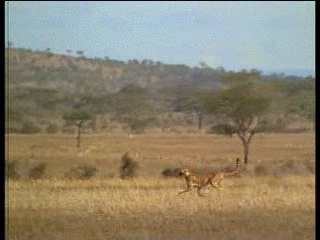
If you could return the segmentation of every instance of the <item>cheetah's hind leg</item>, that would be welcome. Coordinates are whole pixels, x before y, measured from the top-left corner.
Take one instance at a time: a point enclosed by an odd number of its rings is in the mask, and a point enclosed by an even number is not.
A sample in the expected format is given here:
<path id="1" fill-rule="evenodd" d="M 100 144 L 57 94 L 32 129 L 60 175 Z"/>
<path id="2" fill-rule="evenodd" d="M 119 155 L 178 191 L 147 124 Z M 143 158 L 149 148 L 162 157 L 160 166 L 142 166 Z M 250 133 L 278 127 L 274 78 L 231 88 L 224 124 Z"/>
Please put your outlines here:
<path id="1" fill-rule="evenodd" d="M 204 197 L 204 195 L 200 193 L 202 192 L 200 192 L 201 188 L 199 186 L 197 189 L 198 196 L 203 197 Z"/>
<path id="2" fill-rule="evenodd" d="M 180 195 L 180 194 L 188 192 L 192 190 L 191 188 L 188 188 L 180 192 L 178 192 L 178 195 Z"/>
<path id="3" fill-rule="evenodd" d="M 223 190 L 223 188 L 220 182 L 216 182 L 212 183 L 212 181 L 210 181 L 210 185 L 214 188 L 219 191 L 222 190 Z"/>

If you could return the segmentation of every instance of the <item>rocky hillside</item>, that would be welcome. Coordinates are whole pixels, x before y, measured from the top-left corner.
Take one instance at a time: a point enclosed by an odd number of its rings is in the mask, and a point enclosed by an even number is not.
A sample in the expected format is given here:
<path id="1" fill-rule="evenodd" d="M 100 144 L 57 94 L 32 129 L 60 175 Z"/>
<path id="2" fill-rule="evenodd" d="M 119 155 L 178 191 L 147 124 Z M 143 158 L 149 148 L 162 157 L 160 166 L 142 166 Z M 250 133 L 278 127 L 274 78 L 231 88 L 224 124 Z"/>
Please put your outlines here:
<path id="1" fill-rule="evenodd" d="M 10 83 L 12 87 L 19 88 L 34 88 L 64 91 L 72 93 L 100 94 L 117 91 L 128 84 L 134 84 L 141 87 L 149 89 L 162 88 L 180 85 L 196 84 L 200 87 L 210 87 L 218 85 L 220 81 L 220 76 L 223 70 L 217 70 L 209 68 L 193 68 L 183 65 L 170 65 L 159 62 L 154 62 L 150 60 L 146 60 L 139 62 L 136 60 L 130 60 L 126 62 L 108 59 L 98 59 L 100 58 L 89 59 L 84 56 L 76 56 L 54 54 L 48 51 L 43 52 L 14 48 L 6 51 L 6 58 L 9 65 Z"/>
<path id="2" fill-rule="evenodd" d="M 268 82 L 278 93 L 279 98 L 275 99 L 276 105 L 280 105 L 281 96 L 292 96 L 304 89 L 310 92 L 314 87 L 314 78 L 290 77 L 282 75 L 263 75 L 257 70 L 245 70 L 238 72 L 226 71 L 222 68 L 213 69 L 201 62 L 199 67 L 191 67 L 184 65 L 173 65 L 147 60 L 140 61 L 132 60 L 125 62 L 111 59 L 89 58 L 85 57 L 81 51 L 77 51 L 77 57 L 69 51 L 65 54 L 55 54 L 48 49 L 44 51 L 36 51 L 18 48 L 10 48 L 5 51 L 6 77 L 6 96 L 7 116 L 10 132 L 29 132 L 43 131 L 48 128 L 61 130 L 65 127 L 62 117 L 64 113 L 81 108 L 93 113 L 99 119 L 93 125 L 92 129 L 99 130 L 106 126 L 110 127 L 110 122 L 119 123 L 123 118 L 126 122 L 129 114 L 131 119 L 137 119 L 143 115 L 148 116 L 134 123 L 140 125 L 152 123 L 157 126 L 166 123 L 179 124 L 195 124 L 190 116 L 190 106 L 195 106 L 194 100 L 188 98 L 196 92 L 211 89 L 218 89 L 222 86 L 249 77 L 262 82 Z M 176 109 L 187 114 L 176 119 Z M 181 102 L 189 106 L 180 108 Z"/>

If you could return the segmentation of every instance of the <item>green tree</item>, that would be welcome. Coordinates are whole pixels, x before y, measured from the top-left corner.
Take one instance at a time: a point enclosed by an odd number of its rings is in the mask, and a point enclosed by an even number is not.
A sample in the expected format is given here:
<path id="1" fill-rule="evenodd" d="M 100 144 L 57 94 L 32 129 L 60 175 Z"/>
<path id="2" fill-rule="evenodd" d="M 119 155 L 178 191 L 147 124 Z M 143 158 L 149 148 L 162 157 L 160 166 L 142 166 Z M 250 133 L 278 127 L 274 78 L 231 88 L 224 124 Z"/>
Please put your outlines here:
<path id="1" fill-rule="evenodd" d="M 261 77 L 261 71 L 260 71 L 256 69 L 252 69 L 249 71 L 248 71 L 245 69 L 242 70 L 238 72 L 228 71 L 230 72 L 222 72 L 222 78 L 227 85 L 230 85 L 243 83 L 248 82 L 262 78 Z"/>
<path id="2" fill-rule="evenodd" d="M 187 95 L 180 96 L 174 101 L 175 111 L 179 112 L 194 113 L 196 114 L 197 118 L 197 126 L 198 130 L 202 130 L 203 119 L 206 109 L 206 99 L 209 93 L 209 91 L 199 90 L 193 89 L 191 93 L 190 91 Z"/>
<path id="3" fill-rule="evenodd" d="M 284 115 L 284 119 L 287 120 L 290 115 L 293 114 L 301 117 L 309 121 L 313 124 L 313 129 L 315 129 L 315 79 L 311 76 L 303 78 L 296 79 L 298 80 L 279 79 L 273 83 L 276 87 L 273 92 L 273 101 L 274 105 L 280 109 Z"/>
<path id="4" fill-rule="evenodd" d="M 226 131 L 222 133 L 229 135 L 235 133 L 240 139 L 243 145 L 244 159 L 244 163 L 247 164 L 249 156 L 249 147 L 255 133 L 260 132 L 259 123 L 263 114 L 267 111 L 271 100 L 266 96 L 259 94 L 259 92 L 255 91 L 254 86 L 252 82 L 246 82 L 244 83 L 236 84 L 227 89 L 223 90 L 211 99 L 207 106 L 209 111 L 216 113 L 224 122 Z"/>
<path id="5" fill-rule="evenodd" d="M 85 123 L 89 121 L 93 118 L 92 114 L 86 111 L 82 110 L 74 110 L 73 112 L 67 113 L 63 116 L 63 119 L 66 121 L 67 125 L 75 125 L 77 128 L 77 138 L 76 136 L 77 142 L 77 147 L 80 148 L 81 132 L 81 130 Z"/>
<path id="6" fill-rule="evenodd" d="M 289 101 L 288 111 L 291 113 L 297 114 L 297 115 L 301 116 L 311 122 L 313 126 L 313 130 L 315 130 L 315 96 L 314 91 L 306 90 L 302 90 L 290 98 Z"/>
<path id="7" fill-rule="evenodd" d="M 115 104 L 113 106 L 113 110 L 115 119 L 128 125 L 130 131 L 138 133 L 143 131 L 146 126 L 150 123 L 153 110 L 152 109 L 148 92 L 143 88 L 133 85 L 129 84 L 123 88 L 118 92 L 114 95 L 113 100 Z"/>
<path id="8" fill-rule="evenodd" d="M 208 68 L 209 67 L 204 61 L 200 61 L 202 62 L 199 62 L 199 65 L 203 68 Z"/>
<path id="9" fill-rule="evenodd" d="M 75 52 L 77 53 L 76 54 L 80 57 L 84 57 L 84 51 L 83 50 L 79 50 Z"/>

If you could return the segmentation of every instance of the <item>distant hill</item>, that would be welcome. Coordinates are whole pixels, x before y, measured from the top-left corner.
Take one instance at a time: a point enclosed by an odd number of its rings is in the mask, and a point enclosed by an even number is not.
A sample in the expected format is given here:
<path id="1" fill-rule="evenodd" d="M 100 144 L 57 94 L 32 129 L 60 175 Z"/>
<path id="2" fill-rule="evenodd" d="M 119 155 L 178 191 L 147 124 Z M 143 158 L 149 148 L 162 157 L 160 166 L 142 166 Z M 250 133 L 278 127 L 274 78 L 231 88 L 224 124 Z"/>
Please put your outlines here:
<path id="1" fill-rule="evenodd" d="M 35 88 L 42 88 L 60 90 L 66 92 L 73 92 L 98 94 L 117 91 L 126 85 L 134 83 L 135 85 L 149 89 L 158 89 L 181 85 L 197 85 L 197 87 L 213 87 L 220 84 L 220 77 L 221 71 L 207 68 L 191 68 L 185 65 L 172 65 L 146 60 L 141 61 L 133 60 L 125 62 L 109 59 L 100 59 L 98 58 L 90 59 L 83 56 L 76 57 L 68 55 L 54 54 L 50 52 L 44 52 L 12 48 L 8 54 L 9 64 L 10 84 L 16 88 L 30 87 Z"/>
<path id="2" fill-rule="evenodd" d="M 76 107 L 84 105 L 91 110 L 99 112 L 107 112 L 112 100 L 112 95 L 129 86 L 136 86 L 145 90 L 148 94 L 154 108 L 166 108 L 175 98 L 191 89 L 213 88 L 221 85 L 221 75 L 225 73 L 223 69 L 213 69 L 205 67 L 199 67 L 191 68 L 185 65 L 173 65 L 147 60 L 140 61 L 132 60 L 125 62 L 111 59 L 87 58 L 80 52 L 77 57 L 67 54 L 55 54 L 49 51 L 34 51 L 29 49 L 11 48 L 6 50 L 6 74 L 9 80 L 8 85 L 9 89 L 6 93 L 9 98 L 8 103 L 12 128 L 23 128 L 23 123 L 37 122 L 44 126 L 51 122 L 61 123 L 61 114 L 67 112 Z"/>
<path id="3" fill-rule="evenodd" d="M 266 73 L 264 74 L 274 74 L 272 73 L 280 74 L 284 74 L 288 76 L 304 77 L 309 76 L 315 76 L 315 71 L 314 71 L 311 69 L 300 69 L 288 68 L 285 68 L 281 69 L 276 69 L 263 71 Z"/>
<path id="4" fill-rule="evenodd" d="M 293 94 L 302 89 L 301 84 L 307 86 L 303 81 L 295 81 L 305 79 L 298 76 L 287 76 L 283 74 L 263 74 L 259 71 L 254 69 L 249 71 L 243 70 L 239 72 L 225 71 L 222 67 L 215 69 L 211 68 L 204 64 L 199 67 L 191 67 L 184 65 L 178 65 L 166 64 L 158 61 L 146 60 L 139 61 L 134 59 L 125 62 L 107 58 L 87 58 L 81 51 L 77 52 L 78 56 L 71 56 L 70 52 L 66 54 L 54 54 L 48 49 L 44 51 L 36 51 L 18 48 L 10 48 L 5 51 L 6 76 L 9 81 L 7 82 L 6 101 L 7 113 L 10 117 L 10 129 L 14 132 L 34 132 L 46 129 L 54 132 L 55 127 L 61 129 L 69 126 L 63 126 L 62 115 L 74 109 L 85 108 L 101 118 L 97 123 L 93 123 L 92 128 L 97 130 L 96 126 L 112 128 L 112 122 L 118 123 L 120 118 L 126 119 L 126 113 L 131 111 L 131 116 L 137 116 L 132 119 L 140 120 L 132 123 L 138 126 L 151 123 L 163 125 L 192 123 L 192 113 L 176 118 L 171 114 L 176 111 L 177 105 L 180 101 L 184 101 L 196 91 L 216 89 L 225 85 L 229 81 L 239 81 L 240 76 L 246 76 L 250 71 L 256 79 L 271 83 L 277 81 L 282 83 L 274 86 L 280 91 L 288 91 Z M 143 111 L 148 111 L 148 116 L 138 119 Z M 308 85 L 313 86 L 313 80 L 305 80 Z M 300 85 L 291 85 L 292 82 L 301 82 Z M 115 119 L 111 118 L 117 115 Z"/>

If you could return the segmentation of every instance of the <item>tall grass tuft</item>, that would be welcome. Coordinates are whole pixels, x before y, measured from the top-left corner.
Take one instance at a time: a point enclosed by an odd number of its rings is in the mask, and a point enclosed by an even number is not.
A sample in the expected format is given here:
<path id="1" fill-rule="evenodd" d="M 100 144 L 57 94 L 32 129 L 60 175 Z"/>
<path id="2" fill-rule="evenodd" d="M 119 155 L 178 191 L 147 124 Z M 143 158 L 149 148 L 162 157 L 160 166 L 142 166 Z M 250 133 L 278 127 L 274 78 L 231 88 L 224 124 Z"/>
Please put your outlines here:
<path id="1" fill-rule="evenodd" d="M 40 163 L 34 167 L 30 169 L 28 176 L 31 179 L 36 180 L 42 178 L 44 176 L 45 170 L 47 166 L 47 164 L 43 162 Z"/>
<path id="2" fill-rule="evenodd" d="M 84 164 L 70 169 L 70 170 L 66 172 L 64 176 L 67 178 L 72 179 L 87 179 L 91 178 L 96 175 L 97 169 L 95 166 L 87 164 Z"/>
<path id="3" fill-rule="evenodd" d="M 20 179 L 21 175 L 19 174 L 17 170 L 17 166 L 18 162 L 14 160 L 10 161 L 8 161 L 7 166 L 6 176 L 11 179 Z"/>
<path id="4" fill-rule="evenodd" d="M 132 178 L 136 176 L 137 175 L 138 163 L 133 160 L 129 155 L 127 151 L 122 157 L 121 161 L 122 163 L 120 169 L 120 177 L 123 179 Z"/>

